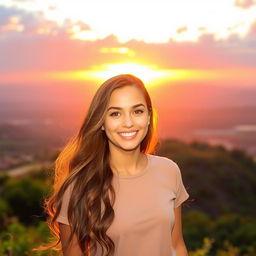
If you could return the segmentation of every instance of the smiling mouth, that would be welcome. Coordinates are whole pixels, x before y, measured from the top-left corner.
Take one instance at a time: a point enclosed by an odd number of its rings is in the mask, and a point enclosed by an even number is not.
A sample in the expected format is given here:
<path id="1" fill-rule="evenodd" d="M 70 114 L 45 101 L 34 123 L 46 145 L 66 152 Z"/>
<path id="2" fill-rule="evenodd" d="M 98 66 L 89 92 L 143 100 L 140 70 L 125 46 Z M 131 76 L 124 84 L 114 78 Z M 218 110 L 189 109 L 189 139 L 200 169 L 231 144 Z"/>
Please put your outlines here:
<path id="1" fill-rule="evenodd" d="M 137 131 L 127 132 L 123 132 L 117 133 L 123 138 L 128 139 L 132 139 L 137 135 L 138 131 L 137 129 Z"/>

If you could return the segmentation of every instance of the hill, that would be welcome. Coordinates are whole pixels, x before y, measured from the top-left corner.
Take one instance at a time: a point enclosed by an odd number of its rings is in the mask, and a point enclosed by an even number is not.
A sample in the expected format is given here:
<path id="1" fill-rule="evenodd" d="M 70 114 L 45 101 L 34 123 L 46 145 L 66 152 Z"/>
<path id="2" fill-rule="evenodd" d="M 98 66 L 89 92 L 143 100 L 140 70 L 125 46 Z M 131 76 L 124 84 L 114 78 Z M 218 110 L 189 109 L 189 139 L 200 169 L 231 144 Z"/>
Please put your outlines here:
<path id="1" fill-rule="evenodd" d="M 215 217 L 235 212 L 238 214 L 249 216 L 254 216 L 255 212 L 256 182 L 256 164 L 251 157 L 241 150 L 235 149 L 230 151 L 221 146 L 210 146 L 209 144 L 194 141 L 187 143 L 174 139 L 163 140 L 157 151 L 158 155 L 166 156 L 176 162 L 180 167 L 182 174 L 184 183 L 190 195 L 190 201 L 188 201 L 189 209 L 200 210 L 209 214 L 210 216 Z"/>

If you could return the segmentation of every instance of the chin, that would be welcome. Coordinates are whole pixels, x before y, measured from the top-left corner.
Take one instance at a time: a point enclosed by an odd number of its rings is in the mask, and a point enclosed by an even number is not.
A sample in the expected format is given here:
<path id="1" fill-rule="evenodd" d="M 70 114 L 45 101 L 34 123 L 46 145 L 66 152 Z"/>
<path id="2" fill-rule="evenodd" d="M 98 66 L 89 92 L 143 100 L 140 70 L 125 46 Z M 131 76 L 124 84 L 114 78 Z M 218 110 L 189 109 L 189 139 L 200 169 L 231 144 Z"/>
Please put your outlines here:
<path id="1" fill-rule="evenodd" d="M 140 145 L 144 138 L 144 137 L 142 138 L 138 141 L 128 143 L 126 142 L 127 143 L 121 142 L 114 145 L 117 145 L 124 150 L 128 151 L 137 150 L 135 149 L 140 148 Z"/>
<path id="2" fill-rule="evenodd" d="M 125 151 L 133 151 L 140 147 L 140 143 L 136 142 L 138 143 L 135 142 L 131 143 L 120 142 L 119 140 L 110 140 L 110 141 L 112 145 L 113 146 Z"/>
<path id="3" fill-rule="evenodd" d="M 120 147 L 122 150 L 127 151 L 135 151 L 138 147 L 139 149 L 140 145 L 138 145 L 134 147 Z"/>

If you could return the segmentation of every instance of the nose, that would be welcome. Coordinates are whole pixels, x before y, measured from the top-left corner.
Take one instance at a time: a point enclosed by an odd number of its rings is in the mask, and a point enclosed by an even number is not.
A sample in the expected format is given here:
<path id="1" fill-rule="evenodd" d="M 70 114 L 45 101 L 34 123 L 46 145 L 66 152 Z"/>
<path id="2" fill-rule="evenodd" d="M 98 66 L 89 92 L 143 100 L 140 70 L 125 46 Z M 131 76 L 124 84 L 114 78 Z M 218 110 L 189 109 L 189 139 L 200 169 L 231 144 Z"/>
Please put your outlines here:
<path id="1" fill-rule="evenodd" d="M 133 122 L 132 118 L 130 114 L 125 114 L 127 115 L 124 115 L 123 125 L 126 127 L 132 127 L 133 126 Z"/>

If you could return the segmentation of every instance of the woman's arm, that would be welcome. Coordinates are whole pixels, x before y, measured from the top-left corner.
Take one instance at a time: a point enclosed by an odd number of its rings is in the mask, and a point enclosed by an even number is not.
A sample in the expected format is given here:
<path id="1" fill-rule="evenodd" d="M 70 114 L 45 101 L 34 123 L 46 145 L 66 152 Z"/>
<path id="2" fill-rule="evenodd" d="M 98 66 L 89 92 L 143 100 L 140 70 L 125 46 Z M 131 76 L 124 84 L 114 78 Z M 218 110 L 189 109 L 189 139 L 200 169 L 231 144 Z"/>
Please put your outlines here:
<path id="1" fill-rule="evenodd" d="M 177 256 L 188 256 L 188 251 L 187 251 L 185 243 L 183 239 L 182 228 L 182 222 L 181 209 L 181 205 L 175 208 L 174 207 L 175 221 L 174 226 L 172 232 L 172 243 L 175 250 Z"/>
<path id="2" fill-rule="evenodd" d="M 59 222 L 60 236 L 62 247 L 63 256 L 83 256 L 83 254 L 78 244 L 77 237 L 78 236 L 74 235 L 70 244 L 65 248 L 65 244 L 66 245 L 71 232 L 70 227 L 70 226 Z"/>

